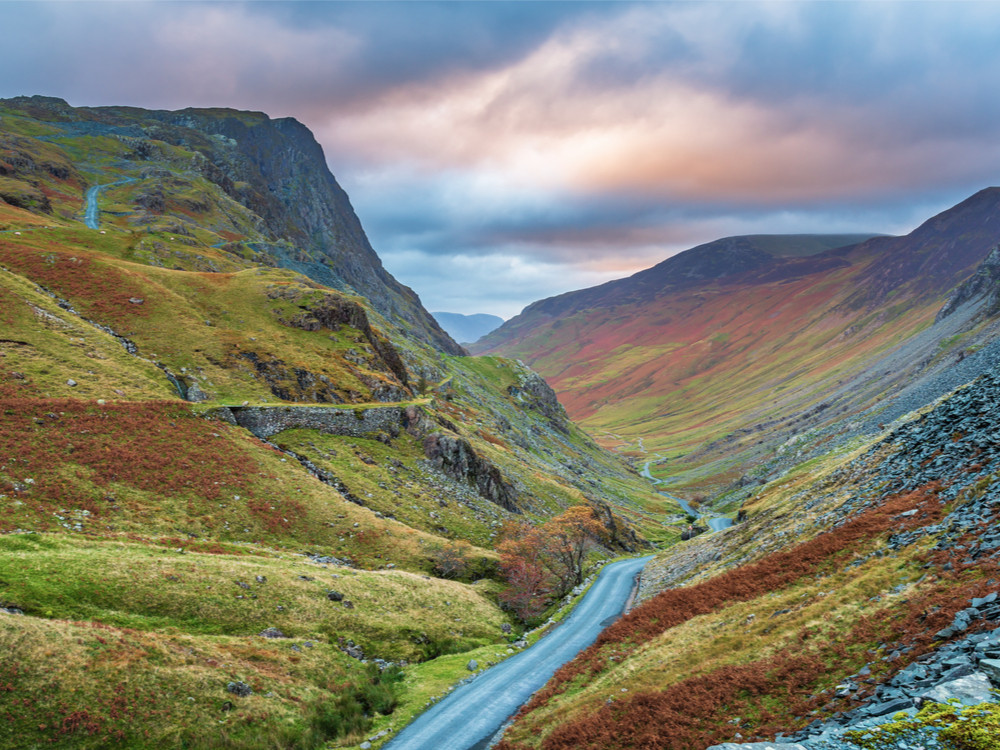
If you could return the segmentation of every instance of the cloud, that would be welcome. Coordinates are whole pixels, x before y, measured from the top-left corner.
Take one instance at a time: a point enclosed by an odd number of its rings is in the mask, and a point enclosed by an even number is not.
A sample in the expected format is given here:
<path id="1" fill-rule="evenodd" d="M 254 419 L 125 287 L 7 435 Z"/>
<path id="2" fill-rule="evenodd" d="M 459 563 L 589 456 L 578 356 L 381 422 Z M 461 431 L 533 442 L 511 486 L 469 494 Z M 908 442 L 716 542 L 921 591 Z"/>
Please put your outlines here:
<path id="1" fill-rule="evenodd" d="M 1000 99 L 989 95 L 1000 75 L 1000 56 L 995 55 L 1000 6 L 990 3 L 707 2 L 694 3 L 164 2 L 0 3 L 0 23 L 12 30 L 0 51 L 0 96 L 39 93 L 63 97 L 76 105 L 125 104 L 158 108 L 231 106 L 296 117 L 313 129 L 388 268 L 424 295 L 463 295 L 467 279 L 477 279 L 521 304 L 571 284 L 654 263 L 672 252 L 731 233 L 788 231 L 904 231 L 921 219 L 994 181 L 1000 170 Z"/>
<path id="2" fill-rule="evenodd" d="M 390 251 L 382 254 L 386 267 L 403 282 L 420 291 L 421 301 L 428 310 L 469 313 L 483 312 L 498 315 L 506 319 L 518 314 L 524 306 L 537 299 L 598 284 L 619 277 L 621 272 L 593 270 L 549 262 L 539 258 L 500 253 L 482 256 L 470 256 L 458 253 L 448 256 L 432 256 L 416 250 L 402 252 Z"/>
<path id="3" fill-rule="evenodd" d="M 540 188 L 568 193 L 656 196 L 665 200 L 742 202 L 748 205 L 801 204 L 866 197 L 934 182 L 968 180 L 1000 166 L 991 116 L 1000 115 L 1000 106 L 975 95 L 956 102 L 953 81 L 966 71 L 981 83 L 983 72 L 949 59 L 939 43 L 929 56 L 916 38 L 895 28 L 885 41 L 874 34 L 904 12 L 893 5 L 884 12 L 833 12 L 804 3 L 770 6 L 727 4 L 724 18 L 719 6 L 643 5 L 599 26 L 578 24 L 556 34 L 519 61 L 495 69 L 467 71 L 385 92 L 351 112 L 337 114 L 322 129 L 325 142 L 369 164 L 409 164 L 427 174 L 466 169 L 517 189 Z M 870 78 L 882 70 L 891 88 L 877 96 Z M 825 60 L 824 53 L 861 55 L 852 63 Z M 824 33 L 844 42 L 820 44 Z M 928 14 L 906 8 L 905 18 Z M 884 23 L 866 28 L 873 15 Z"/>

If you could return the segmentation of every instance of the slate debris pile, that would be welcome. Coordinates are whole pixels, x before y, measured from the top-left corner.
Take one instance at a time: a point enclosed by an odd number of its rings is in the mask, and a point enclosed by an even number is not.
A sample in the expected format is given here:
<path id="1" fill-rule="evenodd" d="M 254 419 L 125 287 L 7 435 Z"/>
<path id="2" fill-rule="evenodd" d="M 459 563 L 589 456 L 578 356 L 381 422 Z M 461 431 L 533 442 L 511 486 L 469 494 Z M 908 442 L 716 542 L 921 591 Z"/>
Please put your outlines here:
<path id="1" fill-rule="evenodd" d="M 935 552 L 949 552 L 952 561 L 943 564 L 944 569 L 1000 558 L 1000 424 L 996 404 L 1000 403 L 1000 368 L 994 368 L 917 418 L 894 429 L 886 438 L 833 475 L 830 487 L 853 485 L 851 496 L 840 506 L 817 519 L 819 525 L 837 527 L 888 498 L 940 482 L 936 495 L 951 506 L 949 513 L 938 522 L 894 534 L 887 539 L 887 548 L 871 553 L 882 557 L 930 537 Z M 858 746 L 842 738 L 846 731 L 867 729 L 891 721 L 899 711 L 914 715 L 924 703 L 956 701 L 968 705 L 996 701 L 1000 682 L 1000 629 L 994 630 L 1000 622 L 1000 590 L 971 600 L 935 638 L 946 643 L 877 686 L 866 702 L 850 711 L 817 720 L 803 730 L 771 742 L 723 743 L 708 750 L 857 750 Z M 892 747 L 904 750 L 945 748 L 934 728 L 922 728 L 901 739 Z M 860 697 L 872 688 L 868 667 L 842 681 L 837 691 L 838 698 Z M 828 495 L 803 498 L 804 505 L 814 507 L 835 496 L 834 490 Z M 900 658 L 907 649 L 892 651 L 890 647 L 883 659 Z M 920 512 L 913 509 L 900 515 L 905 516 Z"/>
<path id="2" fill-rule="evenodd" d="M 1000 369 L 993 368 L 917 419 L 899 426 L 866 453 L 839 471 L 838 476 L 866 475 L 843 510 L 853 513 L 858 512 L 873 504 L 876 498 L 910 491 L 937 481 L 945 482 L 939 496 L 946 501 L 955 500 L 962 492 L 981 482 L 989 483 L 1000 457 L 1000 429 L 995 408 L 1000 401 Z M 1000 493 L 986 492 L 975 507 L 962 507 L 965 522 L 995 513 L 1000 502 Z M 887 445 L 897 449 L 879 461 L 877 456 Z M 1000 547 L 1000 531 L 995 530 L 990 536 L 996 547 Z M 941 529 L 926 527 L 921 533 L 935 533 Z"/>
<path id="3" fill-rule="evenodd" d="M 912 715 L 927 702 L 945 703 L 955 700 L 967 706 L 996 701 L 995 689 L 1000 689 L 1000 630 L 989 632 L 978 632 L 948 644 L 902 670 L 886 683 L 878 686 L 869 702 L 851 711 L 838 714 L 827 721 L 817 720 L 803 730 L 790 736 L 778 735 L 773 742 L 727 743 L 713 746 L 707 750 L 858 750 L 858 746 L 842 738 L 847 731 L 869 729 L 893 720 L 898 711 Z M 976 611 L 976 615 L 957 616 L 948 630 L 958 625 L 963 629 L 1000 619 L 1000 604 L 995 593 L 973 601 L 969 609 Z M 899 740 L 898 750 L 945 748 L 937 741 L 935 728 L 923 728 Z M 846 698 L 860 688 L 872 672 L 866 667 L 844 680 L 837 695 Z"/>
<path id="4" fill-rule="evenodd" d="M 954 698 L 967 705 L 996 701 L 991 689 L 1000 687 L 1000 631 L 974 633 L 947 644 L 901 670 L 885 684 L 879 685 L 867 703 L 850 711 L 836 715 L 828 721 L 817 720 L 803 730 L 785 739 L 778 737 L 777 742 L 804 743 L 805 747 L 836 748 L 840 745 L 820 744 L 825 740 L 834 740 L 846 730 L 867 728 L 892 719 L 893 715 L 901 711 L 913 713 L 927 702 L 944 703 Z M 951 625 L 936 634 L 939 639 L 950 638 L 973 627 L 979 628 L 1000 620 L 1000 603 L 995 591 L 988 596 L 971 600 L 969 607 L 957 613 Z M 848 697 L 856 691 L 867 678 L 867 668 L 843 681 L 838 692 L 839 697 Z M 894 652 L 883 658 L 892 659 Z"/>

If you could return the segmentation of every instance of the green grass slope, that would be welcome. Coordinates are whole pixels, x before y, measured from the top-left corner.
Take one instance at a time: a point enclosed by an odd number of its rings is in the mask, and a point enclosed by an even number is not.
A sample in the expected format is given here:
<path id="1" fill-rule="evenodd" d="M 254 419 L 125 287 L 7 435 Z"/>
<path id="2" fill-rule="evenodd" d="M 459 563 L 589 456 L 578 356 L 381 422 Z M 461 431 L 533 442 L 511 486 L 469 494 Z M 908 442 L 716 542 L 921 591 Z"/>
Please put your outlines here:
<path id="1" fill-rule="evenodd" d="M 990 220 L 998 209 L 998 190 L 989 188 L 928 222 L 904 238 L 877 237 L 852 246 L 818 252 L 810 242 L 767 243 L 757 238 L 732 238 L 696 248 L 628 279 L 538 302 L 477 344 L 477 349 L 523 359 L 550 380 L 569 413 L 608 446 L 653 465 L 656 475 L 670 478 L 674 491 L 715 494 L 731 488 L 782 444 L 812 428 L 845 420 L 907 384 L 922 369 L 961 356 L 976 338 L 958 322 L 935 326 L 935 316 L 953 288 L 973 271 L 1000 238 Z M 906 358 L 889 357 L 909 342 L 919 342 Z"/>
<path id="2" fill-rule="evenodd" d="M 999 569 L 991 537 L 997 518 L 996 494 L 1000 465 L 994 442 L 979 450 L 968 440 L 996 427 L 986 407 L 995 396 L 997 379 L 993 372 L 913 421 L 897 426 L 882 439 L 833 452 L 761 488 L 745 506 L 746 521 L 722 533 L 701 536 L 665 551 L 645 570 L 639 606 L 601 634 L 597 643 L 564 668 L 535 696 L 506 735 L 503 750 L 586 748 L 689 750 L 718 743 L 764 741 L 865 705 L 885 682 L 952 639 L 947 628 L 972 599 L 996 591 Z M 953 726 L 967 720 L 944 710 L 935 726 Z M 996 628 L 995 623 L 979 618 L 964 635 Z M 992 747 L 956 742 L 945 747 Z M 849 691 L 840 687 L 852 678 L 858 684 Z"/>
<path id="3" fill-rule="evenodd" d="M 338 276 L 345 260 L 301 241 L 301 226 L 255 183 L 232 179 L 243 168 L 219 157 L 232 146 L 217 132 L 182 143 L 171 125 L 140 111 L 81 111 L 33 100 L 0 111 L 0 365 L 0 650 L 0 744 L 4 747 L 353 747 L 379 730 L 400 727 L 433 697 L 464 676 L 469 657 L 485 662 L 505 657 L 520 628 L 499 606 L 495 540 L 504 521 L 519 518 L 542 521 L 571 505 L 589 504 L 602 515 L 618 550 L 641 547 L 643 531 L 662 538 L 665 503 L 641 477 L 572 424 L 543 380 L 514 360 L 464 357 L 411 320 L 392 283 L 377 305 Z M 374 422 L 368 430 L 292 425 L 260 439 L 233 422 L 245 404 L 281 418 L 286 407 L 347 416 L 348 425 Z M 104 183 L 98 196 L 100 229 L 83 225 L 87 189 Z M 195 116 L 237 120 L 226 128 L 257 127 L 268 118 L 225 111 Z M 458 569 L 442 568 L 441 559 L 460 555 Z"/>

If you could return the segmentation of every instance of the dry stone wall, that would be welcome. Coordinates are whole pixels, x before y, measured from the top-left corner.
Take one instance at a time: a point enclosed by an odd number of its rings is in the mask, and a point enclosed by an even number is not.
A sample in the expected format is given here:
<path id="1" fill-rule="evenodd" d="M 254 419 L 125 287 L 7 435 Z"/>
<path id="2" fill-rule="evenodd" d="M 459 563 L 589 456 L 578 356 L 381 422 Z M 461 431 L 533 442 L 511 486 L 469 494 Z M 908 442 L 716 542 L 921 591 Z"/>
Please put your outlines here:
<path id="1" fill-rule="evenodd" d="M 347 408 L 304 406 L 248 406 L 244 407 L 221 407 L 211 410 L 210 415 L 246 429 L 261 439 L 267 439 L 280 432 L 290 429 L 311 429 L 330 434 L 361 438 L 383 433 L 393 436 L 398 435 L 404 423 L 405 407 L 397 406 L 359 408 Z"/>

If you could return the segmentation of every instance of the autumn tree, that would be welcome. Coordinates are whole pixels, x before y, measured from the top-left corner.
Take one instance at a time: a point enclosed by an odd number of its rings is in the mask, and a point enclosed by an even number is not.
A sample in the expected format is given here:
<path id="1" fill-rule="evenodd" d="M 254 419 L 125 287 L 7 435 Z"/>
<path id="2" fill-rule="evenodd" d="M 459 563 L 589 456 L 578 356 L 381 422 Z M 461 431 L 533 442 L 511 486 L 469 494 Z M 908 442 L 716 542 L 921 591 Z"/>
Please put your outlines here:
<path id="1" fill-rule="evenodd" d="M 573 506 L 544 525 L 543 532 L 546 537 L 546 564 L 560 582 L 560 588 L 562 595 L 582 583 L 587 553 L 607 537 L 607 531 L 589 506 Z"/>
<path id="2" fill-rule="evenodd" d="M 551 598 L 563 595 L 582 582 L 587 553 L 608 536 L 605 528 L 595 516 L 593 510 L 586 506 L 574 506 L 541 526 L 533 526 L 525 522 L 509 524 L 505 527 L 498 549 L 501 555 L 500 570 L 508 586 L 500 597 L 505 605 L 521 619 L 527 621 L 541 613 Z"/>
<path id="3" fill-rule="evenodd" d="M 545 563 L 546 538 L 540 529 L 526 522 L 512 522 L 505 525 L 497 549 L 500 554 L 500 571 L 507 585 L 500 597 L 502 604 L 520 619 L 526 622 L 538 616 L 545 608 L 553 588 L 552 576 Z"/>
<path id="4" fill-rule="evenodd" d="M 470 557 L 473 552 L 473 547 L 469 542 L 462 540 L 448 542 L 442 545 L 435 545 L 430 550 L 430 556 L 433 561 L 435 573 L 443 578 L 461 578 L 470 568 Z"/>

